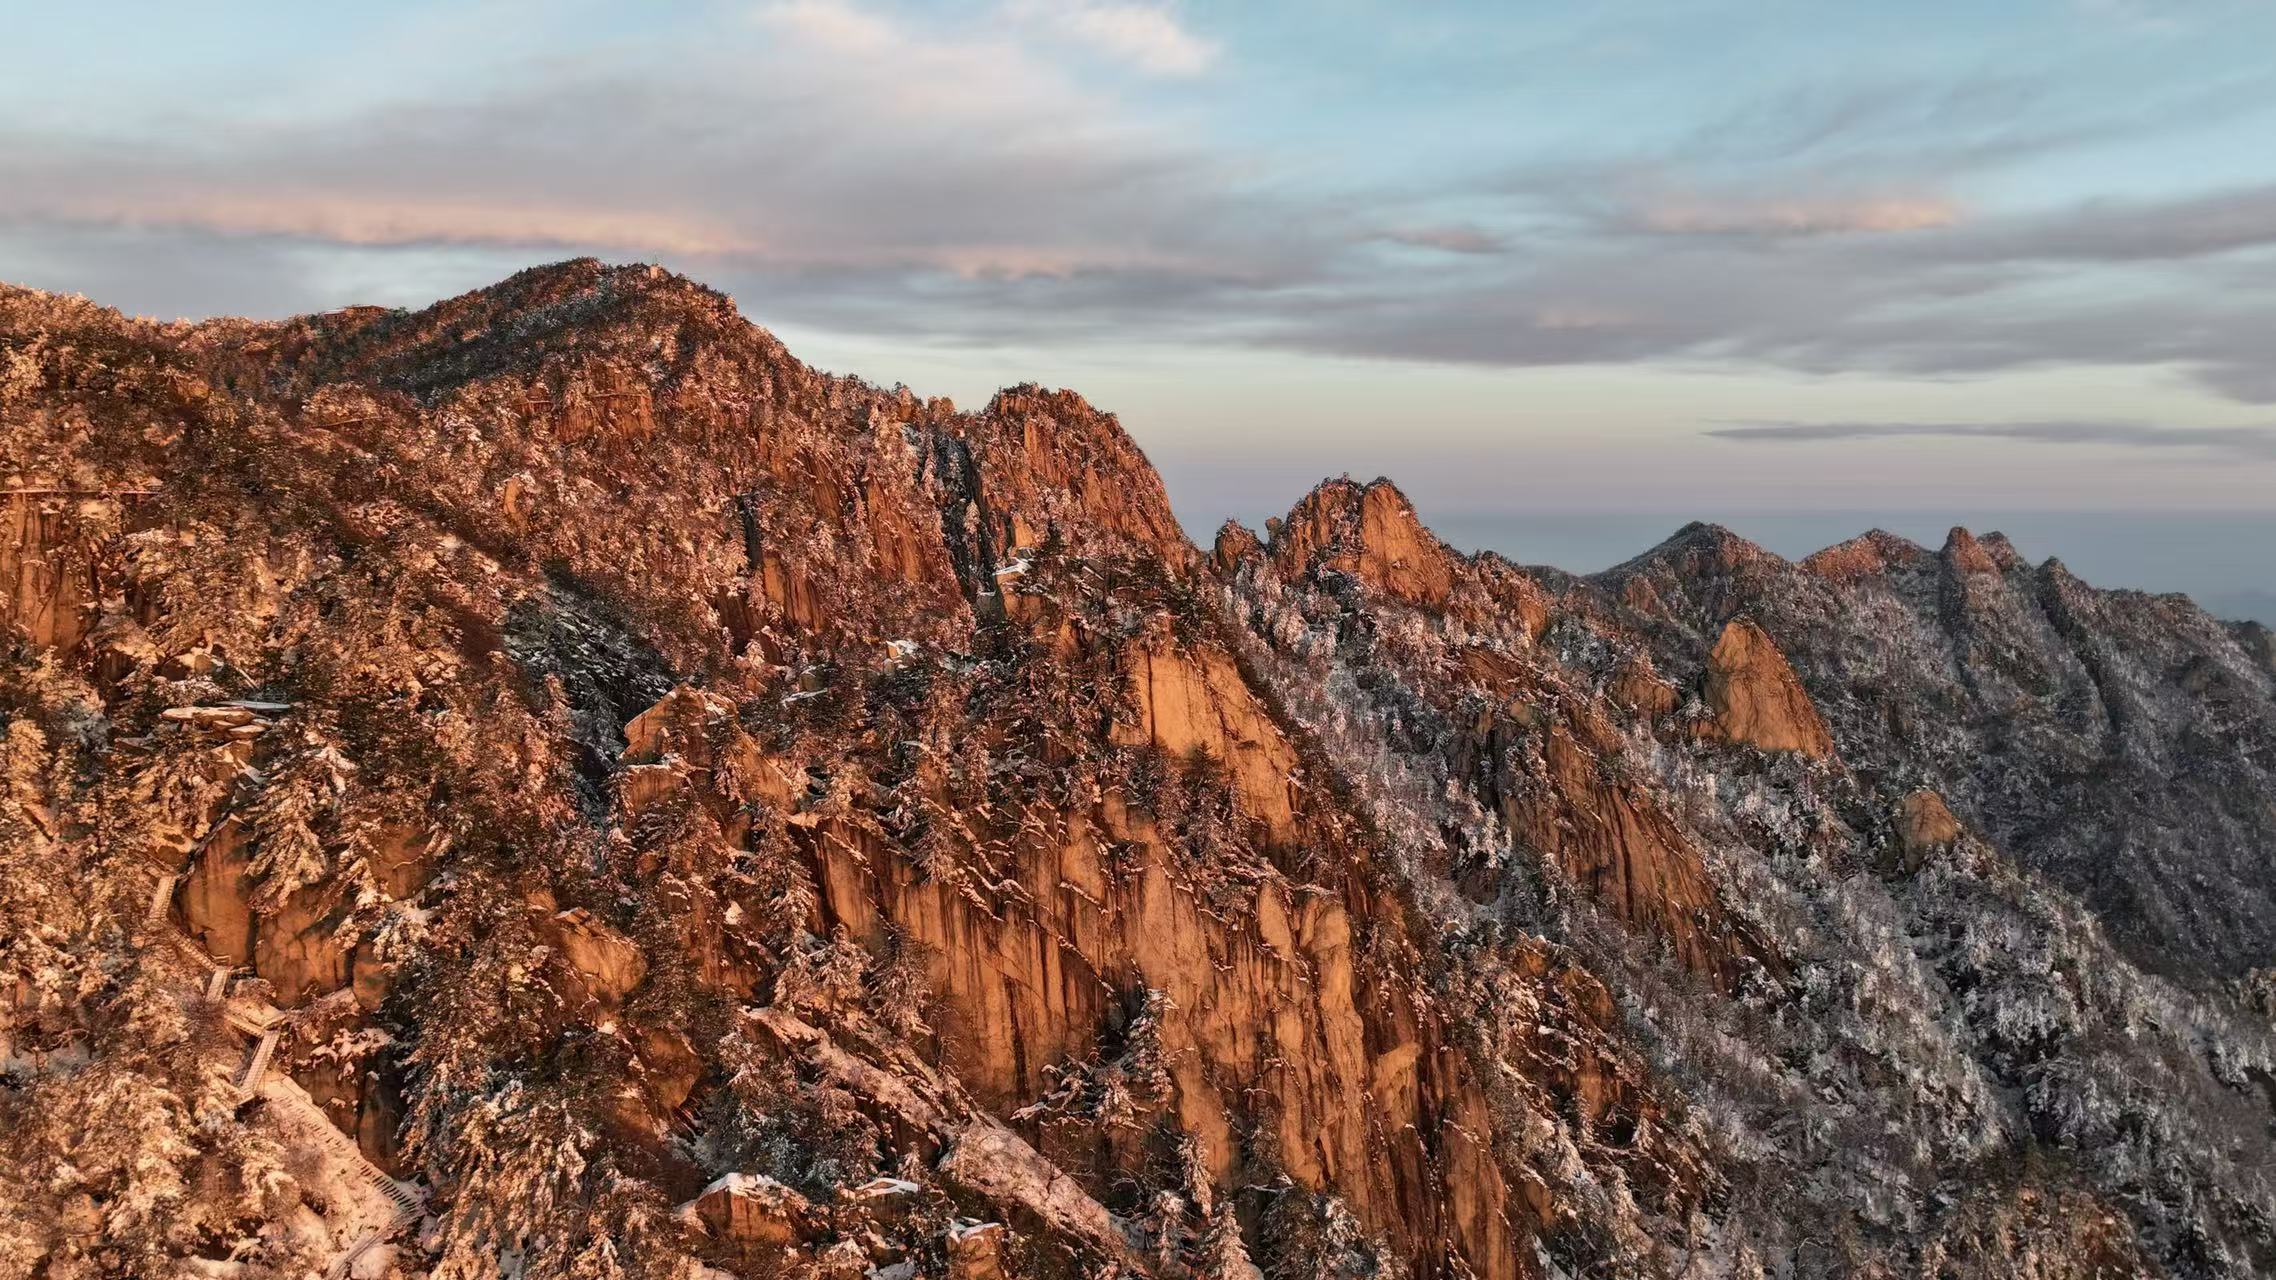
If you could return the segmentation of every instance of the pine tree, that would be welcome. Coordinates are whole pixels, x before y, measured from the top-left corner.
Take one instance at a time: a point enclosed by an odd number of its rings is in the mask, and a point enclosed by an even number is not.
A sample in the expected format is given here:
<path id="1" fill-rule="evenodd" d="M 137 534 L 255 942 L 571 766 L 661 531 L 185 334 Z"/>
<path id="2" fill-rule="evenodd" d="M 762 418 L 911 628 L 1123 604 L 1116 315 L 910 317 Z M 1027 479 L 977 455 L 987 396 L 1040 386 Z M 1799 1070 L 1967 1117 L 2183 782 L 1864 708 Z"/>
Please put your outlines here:
<path id="1" fill-rule="evenodd" d="M 1250 1259 L 1241 1231 L 1240 1223 L 1229 1202 L 1223 1202 L 1209 1215 L 1200 1243 L 1194 1270 L 1197 1280 L 1263 1280 L 1262 1274 Z"/>
<path id="2" fill-rule="evenodd" d="M 925 978 L 923 946 L 897 923 L 887 923 L 877 959 L 867 975 L 868 1006 L 876 1019 L 910 1042 L 930 1033 L 925 1016 L 932 996 Z"/>
<path id="3" fill-rule="evenodd" d="M 333 745 L 312 734 L 307 744 L 270 772 L 250 812 L 254 849 L 250 871 L 260 885 L 258 903 L 265 909 L 275 909 L 303 887 L 325 880 L 333 869 L 322 831 L 332 827 L 354 767 Z"/>
<path id="4" fill-rule="evenodd" d="M 1184 1240 L 1184 1221 L 1187 1205 L 1184 1199 L 1172 1191 L 1161 1189 L 1155 1191 L 1147 1207 L 1144 1225 L 1150 1259 L 1157 1273 L 1170 1273 L 1181 1257 Z"/>

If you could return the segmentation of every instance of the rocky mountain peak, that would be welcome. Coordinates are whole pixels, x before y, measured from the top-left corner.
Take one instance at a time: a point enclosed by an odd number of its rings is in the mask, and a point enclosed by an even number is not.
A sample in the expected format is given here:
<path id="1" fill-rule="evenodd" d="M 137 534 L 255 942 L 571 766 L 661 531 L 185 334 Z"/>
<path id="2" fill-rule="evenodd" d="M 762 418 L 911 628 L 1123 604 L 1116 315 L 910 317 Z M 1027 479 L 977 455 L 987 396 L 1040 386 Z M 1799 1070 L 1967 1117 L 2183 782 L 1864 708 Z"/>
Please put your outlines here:
<path id="1" fill-rule="evenodd" d="M 1910 539 L 1876 528 L 1862 535 L 1820 550 L 1799 563 L 1804 570 L 1835 581 L 1848 581 L 1900 570 L 1917 568 L 1933 559 L 1933 554 Z"/>
<path id="2" fill-rule="evenodd" d="M 531 268 L 499 282 L 415 311 L 350 308 L 241 333 L 229 321 L 213 328 L 217 342 L 246 345 L 255 359 L 290 359 L 288 367 L 311 383 L 351 378 L 379 383 L 430 401 L 480 379 L 537 373 L 549 366 L 611 364 L 629 373 L 634 365 L 683 368 L 706 349 L 713 359 L 742 359 L 777 365 L 796 364 L 772 336 L 746 320 L 729 297 L 660 267 L 643 264 L 612 266 L 587 258 Z"/>
<path id="3" fill-rule="evenodd" d="M 1212 543 L 1212 562 L 1219 572 L 1228 575 L 1235 573 L 1242 565 L 1262 556 L 1264 552 L 1263 543 L 1255 532 L 1236 520 L 1227 520 L 1220 527 Z"/>
<path id="4" fill-rule="evenodd" d="M 1939 554 L 1945 564 L 1962 573 L 1992 573 L 1997 571 L 1997 564 L 1981 546 L 1970 531 L 1961 526 L 1954 526 L 1950 530 Z"/>
<path id="5" fill-rule="evenodd" d="M 1347 574 L 1370 588 L 1407 603 L 1444 606 L 1453 588 L 1457 555 L 1422 525 L 1410 501 L 1388 480 L 1378 479 L 1362 485 L 1345 478 L 1324 481 L 1292 508 L 1271 535 L 1271 551 L 1284 572 L 1301 574 L 1327 570 Z"/>
<path id="6" fill-rule="evenodd" d="M 1787 565 L 1782 558 L 1719 524 L 1694 521 L 1685 525 L 1646 552 L 1595 576 L 1595 580 L 1617 587 L 1631 579 L 1657 572 L 1689 577 L 1706 577 Z"/>
<path id="7" fill-rule="evenodd" d="M 1995 530 L 1984 535 L 1979 541 L 1983 550 L 2001 570 L 2006 571 L 2028 568 L 2030 564 L 2004 533 Z"/>

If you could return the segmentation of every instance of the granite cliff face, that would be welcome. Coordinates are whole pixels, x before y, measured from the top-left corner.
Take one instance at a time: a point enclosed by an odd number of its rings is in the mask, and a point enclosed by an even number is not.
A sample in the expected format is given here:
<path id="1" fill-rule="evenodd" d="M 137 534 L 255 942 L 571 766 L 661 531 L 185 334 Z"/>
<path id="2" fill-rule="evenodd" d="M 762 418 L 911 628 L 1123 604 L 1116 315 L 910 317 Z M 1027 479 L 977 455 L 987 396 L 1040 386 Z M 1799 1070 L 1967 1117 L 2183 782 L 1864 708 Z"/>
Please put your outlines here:
<path id="1" fill-rule="evenodd" d="M 275 324 L 149 325 L 70 298 L 0 289 L 4 782 L 0 826 L 0 1275 L 863 1276 L 2235 1275 L 2276 1264 L 2270 996 L 2276 692 L 2264 637 L 2170 601 L 2098 592 L 1994 539 L 1957 534 L 1941 555 L 1874 534 L 1795 566 L 1705 526 L 1594 580 L 1453 553 L 1390 484 L 1324 483 L 1261 536 L 1229 525 L 1206 556 L 1180 533 L 1155 473 L 1113 419 L 1069 393 L 1016 387 L 975 413 L 807 370 L 720 296 L 658 270 L 569 262 L 412 313 L 361 308 Z"/>

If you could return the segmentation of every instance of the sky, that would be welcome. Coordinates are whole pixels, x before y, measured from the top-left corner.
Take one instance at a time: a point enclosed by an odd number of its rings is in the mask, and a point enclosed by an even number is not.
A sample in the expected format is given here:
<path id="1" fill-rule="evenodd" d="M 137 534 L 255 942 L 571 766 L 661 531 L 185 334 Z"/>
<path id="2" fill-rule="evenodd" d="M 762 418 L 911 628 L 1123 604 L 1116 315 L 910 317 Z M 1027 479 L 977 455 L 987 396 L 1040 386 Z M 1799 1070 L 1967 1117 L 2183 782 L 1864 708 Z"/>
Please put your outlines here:
<path id="1" fill-rule="evenodd" d="M 0 84 L 0 277 L 157 316 L 284 315 L 354 303 L 415 306 L 571 255 L 658 262 L 722 289 L 810 363 L 974 405 L 1014 381 L 1070 386 L 1116 414 L 1160 467 L 1189 528 L 1281 512 L 1323 475 L 1392 476 L 1455 542 L 1588 571 L 1627 557 L 1691 518 L 1717 519 L 1790 555 L 1880 523 L 1934 544 L 1947 524 L 2000 527 L 2093 580 L 2276 605 L 2276 66 L 2276 0 L 1920 0 L 1904 5 L 1785 0 L 1605 0 L 1585 5 L 1337 0 L 806 0 L 69 6 L 0 0 L 11 51 Z"/>

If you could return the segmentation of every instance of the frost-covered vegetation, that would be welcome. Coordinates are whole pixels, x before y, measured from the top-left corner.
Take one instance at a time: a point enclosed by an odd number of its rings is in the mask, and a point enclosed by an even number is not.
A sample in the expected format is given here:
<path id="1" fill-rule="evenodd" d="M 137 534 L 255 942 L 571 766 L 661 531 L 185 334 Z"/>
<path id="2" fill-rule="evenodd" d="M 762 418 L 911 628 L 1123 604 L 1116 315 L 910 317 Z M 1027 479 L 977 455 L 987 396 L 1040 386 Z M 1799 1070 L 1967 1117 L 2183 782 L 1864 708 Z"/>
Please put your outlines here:
<path id="1" fill-rule="evenodd" d="M 2272 678 L 2264 656 L 2179 603 L 2100 594 L 1994 546 L 1937 558 L 1879 542 L 1866 576 L 1797 569 L 1702 529 L 1593 583 L 1445 553 L 1388 488 L 1327 484 L 1264 541 L 1232 530 L 1206 558 L 1180 535 L 1155 476 L 1112 420 L 1067 393 L 1014 387 L 978 413 L 805 370 L 719 296 L 653 270 L 569 263 L 415 313 L 360 310 L 274 325 L 151 326 L 66 298 L 0 289 L 0 623 L 0 1276 L 296 1276 L 335 1268 L 402 1277 L 1424 1277 L 2255 1274 L 2275 1262 L 2267 852 Z M 409 1229 L 370 1230 L 305 1127 L 237 1080 L 263 1061 L 245 1016 L 274 1008 L 274 1073 L 365 1160 L 424 1196 Z M 1744 613 L 1786 656 L 1716 641 Z"/>

